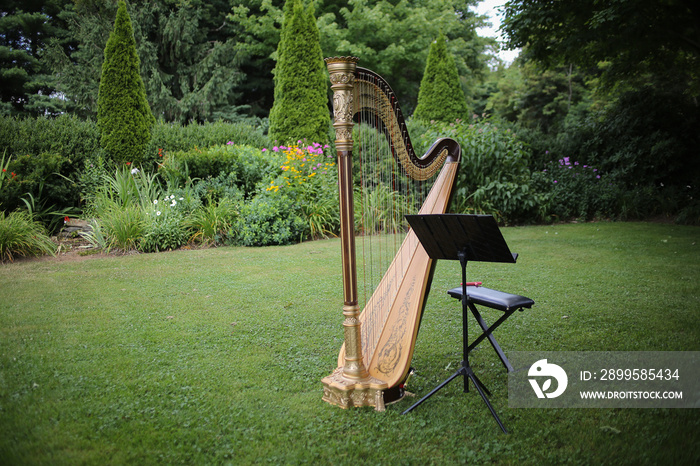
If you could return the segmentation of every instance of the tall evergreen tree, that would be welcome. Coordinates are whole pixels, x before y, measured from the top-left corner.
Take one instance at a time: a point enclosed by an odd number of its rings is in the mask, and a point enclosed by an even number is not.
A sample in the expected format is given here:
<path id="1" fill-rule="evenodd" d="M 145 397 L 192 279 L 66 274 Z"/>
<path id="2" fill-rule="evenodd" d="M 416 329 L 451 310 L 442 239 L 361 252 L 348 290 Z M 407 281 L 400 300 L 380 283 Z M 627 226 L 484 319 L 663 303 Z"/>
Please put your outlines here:
<path id="1" fill-rule="evenodd" d="M 155 123 L 155 119 L 147 102 L 144 85 L 139 72 L 140 61 L 136 53 L 136 45 L 130 18 L 124 1 L 120 1 L 113 30 L 107 42 L 98 95 L 98 124 L 101 134 L 101 145 L 111 155 L 115 161 L 141 163 L 144 157 L 145 149 L 150 139 L 152 127 Z"/>
<path id="2" fill-rule="evenodd" d="M 418 95 L 418 103 L 413 116 L 418 119 L 443 121 L 447 122 L 466 118 L 468 110 L 464 93 L 461 86 L 455 61 L 452 55 L 448 52 L 444 35 L 440 34 L 437 40 L 432 43 L 430 49 L 424 74 L 422 78 Z"/>
<path id="3" fill-rule="evenodd" d="M 270 126 L 269 133 L 272 138 L 283 143 L 305 138 L 310 142 L 325 142 L 328 138 L 330 119 L 327 94 L 328 87 L 319 39 L 319 33 L 311 5 L 305 11 L 302 0 L 287 0 L 284 10 L 284 19 L 280 40 L 277 51 L 277 62 L 274 72 L 274 101 L 270 116 Z"/>

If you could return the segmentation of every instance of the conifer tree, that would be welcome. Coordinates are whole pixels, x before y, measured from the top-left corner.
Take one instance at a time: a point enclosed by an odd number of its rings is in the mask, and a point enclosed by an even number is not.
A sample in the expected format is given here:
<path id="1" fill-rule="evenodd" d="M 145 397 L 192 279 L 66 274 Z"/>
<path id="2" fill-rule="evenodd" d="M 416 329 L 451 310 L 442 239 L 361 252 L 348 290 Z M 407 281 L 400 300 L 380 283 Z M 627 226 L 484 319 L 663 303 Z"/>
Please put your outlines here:
<path id="1" fill-rule="evenodd" d="M 136 52 L 136 46 L 131 21 L 124 1 L 120 1 L 113 30 L 106 44 L 98 97 L 97 123 L 101 133 L 101 145 L 115 161 L 139 164 L 143 162 L 146 147 L 150 139 L 152 127 L 155 123 L 155 119 L 147 102 L 144 85 L 139 72 L 140 61 Z"/>
<path id="2" fill-rule="evenodd" d="M 328 138 L 330 119 L 328 107 L 327 88 L 328 87 L 319 39 L 319 32 L 311 5 L 305 11 L 302 0 L 287 0 L 284 9 L 284 20 L 277 52 L 277 63 L 274 70 L 274 102 L 270 114 L 270 126 L 269 133 L 272 139 L 283 144 L 305 138 L 308 142 L 326 142 Z"/>
<path id="3" fill-rule="evenodd" d="M 461 87 L 457 68 L 454 58 L 447 49 L 445 36 L 441 33 L 437 40 L 432 43 L 430 49 L 424 74 L 420 85 L 417 106 L 413 115 L 416 119 L 450 122 L 456 119 L 463 119 L 467 117 L 468 110 L 465 95 Z"/>

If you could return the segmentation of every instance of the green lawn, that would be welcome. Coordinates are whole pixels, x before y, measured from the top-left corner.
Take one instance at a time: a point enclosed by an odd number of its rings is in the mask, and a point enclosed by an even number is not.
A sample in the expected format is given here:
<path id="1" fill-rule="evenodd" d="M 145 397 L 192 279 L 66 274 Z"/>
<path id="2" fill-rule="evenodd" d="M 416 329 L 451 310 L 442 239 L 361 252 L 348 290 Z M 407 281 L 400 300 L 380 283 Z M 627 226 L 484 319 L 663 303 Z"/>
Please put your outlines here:
<path id="1" fill-rule="evenodd" d="M 0 464 L 309 463 L 435 464 L 472 463 L 697 464 L 700 460 L 700 415 L 691 409 L 508 409 L 507 375 L 488 344 L 482 344 L 470 357 L 476 372 L 493 393 L 492 402 L 511 435 L 503 435 L 475 391 L 464 395 L 455 381 L 410 415 L 400 415 L 416 398 L 404 400 L 381 413 L 368 409 L 343 410 L 321 401 L 321 378 L 332 372 L 342 339 L 342 295 L 338 239 L 282 247 L 193 250 L 114 257 L 92 257 L 82 261 L 37 260 L 0 265 Z M 700 343 L 700 228 L 642 223 L 591 223 L 501 229 L 512 251 L 520 253 L 518 264 L 469 264 L 469 280 L 483 281 L 485 286 L 528 296 L 537 301 L 533 309 L 514 315 L 495 333 L 504 351 L 699 351 Z M 460 307 L 444 291 L 459 284 L 459 263 L 439 262 L 415 352 L 410 391 L 422 396 L 456 369 L 461 356 Z M 484 312 L 491 322 L 499 313 Z"/>

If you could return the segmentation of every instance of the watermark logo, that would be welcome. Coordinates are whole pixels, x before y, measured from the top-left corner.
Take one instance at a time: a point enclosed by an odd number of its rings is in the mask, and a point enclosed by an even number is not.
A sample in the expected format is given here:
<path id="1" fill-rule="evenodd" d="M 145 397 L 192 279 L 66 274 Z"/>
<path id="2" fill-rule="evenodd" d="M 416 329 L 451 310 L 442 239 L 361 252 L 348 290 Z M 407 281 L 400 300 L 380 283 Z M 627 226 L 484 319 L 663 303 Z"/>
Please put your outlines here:
<path id="1" fill-rule="evenodd" d="M 546 359 L 540 359 L 531 366 L 528 372 L 528 377 L 537 377 L 528 379 L 538 398 L 555 398 L 561 395 L 567 389 L 568 379 L 566 372 L 559 366 L 555 364 L 548 363 Z M 555 391 L 548 392 L 552 385 L 553 378 L 557 383 Z M 541 386 L 536 378 L 546 377 Z"/>

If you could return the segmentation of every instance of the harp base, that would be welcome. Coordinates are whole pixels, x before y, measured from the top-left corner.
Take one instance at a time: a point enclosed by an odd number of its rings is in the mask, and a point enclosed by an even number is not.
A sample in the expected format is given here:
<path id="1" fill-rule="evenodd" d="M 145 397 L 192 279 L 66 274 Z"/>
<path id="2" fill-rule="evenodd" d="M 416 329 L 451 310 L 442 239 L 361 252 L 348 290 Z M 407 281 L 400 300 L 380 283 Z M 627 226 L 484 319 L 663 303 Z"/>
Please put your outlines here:
<path id="1" fill-rule="evenodd" d="M 329 403 L 345 409 L 352 407 L 360 407 L 369 406 L 373 407 L 378 411 L 385 411 L 384 396 L 384 391 L 388 388 L 386 383 L 378 379 L 371 377 L 359 380 L 351 380 L 343 376 L 343 368 L 339 367 L 330 375 L 322 379 L 324 389 L 323 400 Z"/>

